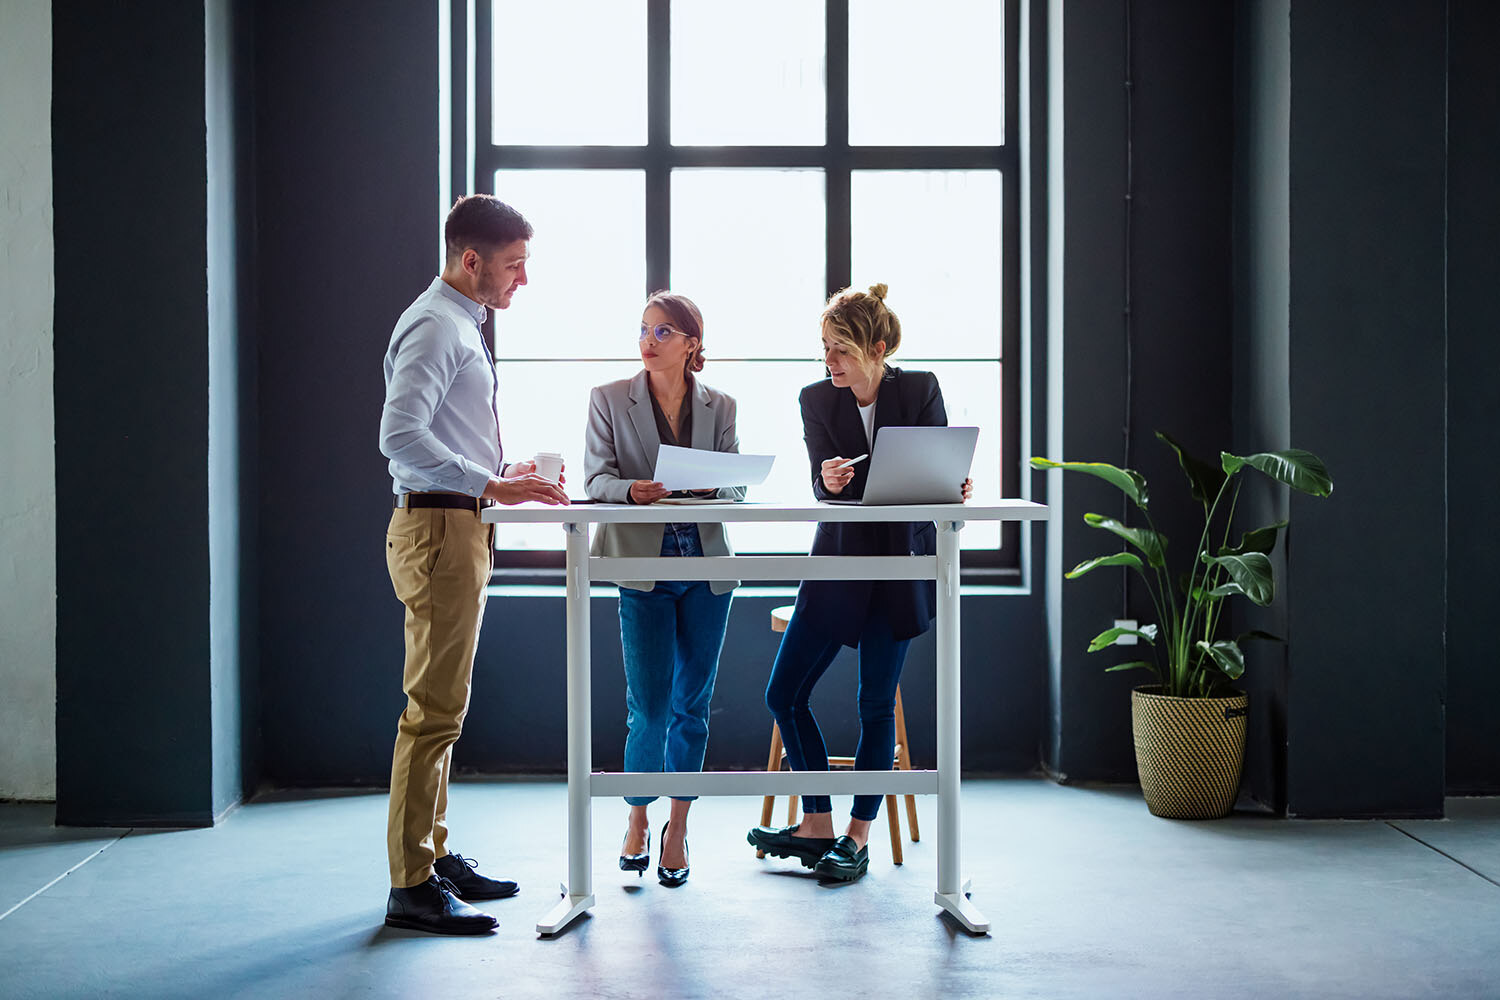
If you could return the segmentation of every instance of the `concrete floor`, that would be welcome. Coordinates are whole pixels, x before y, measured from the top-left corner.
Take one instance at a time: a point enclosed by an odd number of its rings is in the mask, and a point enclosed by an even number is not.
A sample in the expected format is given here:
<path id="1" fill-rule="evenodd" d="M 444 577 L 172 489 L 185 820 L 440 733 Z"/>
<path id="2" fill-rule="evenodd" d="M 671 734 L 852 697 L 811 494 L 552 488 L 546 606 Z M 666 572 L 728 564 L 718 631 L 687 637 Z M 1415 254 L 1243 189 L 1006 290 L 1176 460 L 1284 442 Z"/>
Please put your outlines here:
<path id="1" fill-rule="evenodd" d="M 1173 822 L 1150 817 L 1136 790 L 1070 788 L 1020 779 L 965 782 L 965 865 L 994 933 L 970 938 L 930 903 L 934 882 L 932 803 L 918 800 L 928 839 L 907 847 L 906 865 L 893 868 L 883 826 L 877 826 L 870 876 L 852 886 L 822 887 L 793 863 L 756 859 L 742 836 L 759 814 L 758 799 L 708 798 L 695 805 L 691 830 L 693 879 L 678 891 L 623 875 L 614 864 L 626 807 L 611 801 L 595 802 L 595 911 L 552 940 L 532 932 L 565 872 L 563 784 L 482 782 L 454 786 L 451 813 L 455 849 L 522 883 L 521 896 L 489 906 L 502 923 L 488 938 L 443 938 L 383 927 L 385 796 L 378 794 L 279 795 L 245 806 L 214 830 L 55 830 L 49 806 L 0 805 L 0 997 L 786 997 L 1500 997 L 1500 799 L 1449 800 L 1447 820 L 1383 822 L 1281 821 L 1247 815 L 1216 822 Z"/>

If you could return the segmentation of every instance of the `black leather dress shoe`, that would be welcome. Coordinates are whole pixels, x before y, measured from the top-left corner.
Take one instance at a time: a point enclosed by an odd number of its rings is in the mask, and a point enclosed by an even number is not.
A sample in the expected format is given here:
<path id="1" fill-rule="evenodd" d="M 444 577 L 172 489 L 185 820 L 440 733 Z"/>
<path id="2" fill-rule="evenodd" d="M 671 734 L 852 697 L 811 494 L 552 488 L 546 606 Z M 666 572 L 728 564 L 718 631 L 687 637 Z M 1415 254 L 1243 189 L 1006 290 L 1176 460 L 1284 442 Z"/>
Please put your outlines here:
<path id="1" fill-rule="evenodd" d="M 408 928 L 442 934 L 481 934 L 492 930 L 498 922 L 494 918 L 459 899 L 451 882 L 435 875 L 425 882 L 408 888 L 392 888 L 389 893 L 385 922 L 388 926 Z"/>
<path id="2" fill-rule="evenodd" d="M 814 870 L 825 879 L 847 882 L 857 880 L 866 874 L 868 867 L 868 847 L 857 847 L 852 838 L 845 835 L 837 838 L 830 849 L 817 861 Z"/>
<path id="3" fill-rule="evenodd" d="M 456 895 L 465 900 L 492 900 L 508 898 L 517 894 L 520 890 L 516 882 L 490 878 L 476 872 L 477 863 L 453 852 L 435 861 L 434 868 L 435 873 L 456 886 Z"/>
<path id="4" fill-rule="evenodd" d="M 650 832 L 647 828 L 643 852 L 636 854 L 625 854 L 623 842 L 621 853 L 619 857 L 619 866 L 622 871 L 634 871 L 640 874 L 645 872 L 649 866 L 650 856 Z"/>
<path id="5" fill-rule="evenodd" d="M 684 838 L 683 847 L 684 862 L 681 868 L 666 868 L 659 864 L 657 868 L 657 876 L 660 884 L 666 887 L 675 888 L 685 884 L 688 879 L 690 872 L 688 853 L 688 844 Z M 664 824 L 661 840 L 663 847 L 663 854 L 667 828 L 670 824 Z"/>
<path id="6" fill-rule="evenodd" d="M 799 824 L 782 828 L 758 826 L 747 833 L 747 841 L 753 846 L 767 854 L 782 858 L 797 858 L 805 867 L 812 868 L 818 861 L 835 843 L 834 838 L 798 836 Z"/>

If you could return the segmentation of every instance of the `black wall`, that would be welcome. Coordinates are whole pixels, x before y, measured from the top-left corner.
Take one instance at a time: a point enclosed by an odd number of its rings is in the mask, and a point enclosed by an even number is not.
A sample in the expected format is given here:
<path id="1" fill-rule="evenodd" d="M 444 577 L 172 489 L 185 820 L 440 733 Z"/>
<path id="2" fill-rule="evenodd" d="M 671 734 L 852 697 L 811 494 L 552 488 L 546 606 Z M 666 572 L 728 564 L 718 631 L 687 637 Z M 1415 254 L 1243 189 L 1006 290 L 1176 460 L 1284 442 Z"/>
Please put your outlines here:
<path id="1" fill-rule="evenodd" d="M 1240 455 L 1291 445 L 1289 390 L 1290 217 L 1289 184 L 1290 97 L 1290 0 L 1272 0 L 1236 5 L 1235 308 L 1233 347 L 1234 449 Z M 1254 706 L 1249 715 L 1242 792 L 1278 814 L 1285 811 L 1286 759 L 1287 647 L 1277 642 L 1253 645 L 1243 684 Z M 1263 610 L 1241 600 L 1234 609 L 1236 635 L 1254 628 L 1283 638 L 1289 634 L 1285 540 L 1270 555 L 1282 598 Z M 1241 495 L 1242 521 L 1250 525 L 1267 525 L 1288 519 L 1288 493 L 1257 477 L 1247 476 Z"/>
<path id="2" fill-rule="evenodd" d="M 1450 4 L 1448 134 L 1448 356 L 1447 519 L 1448 523 L 1446 752 L 1448 789 L 1461 793 L 1500 791 L 1500 739 L 1496 738 L 1495 706 L 1500 705 L 1500 671 L 1495 670 L 1488 636 L 1491 620 L 1489 570 L 1500 561 L 1500 533 L 1488 528 L 1492 497 L 1500 496 L 1500 468 L 1486 458 L 1500 429 L 1500 396 L 1493 387 L 1494 373 L 1500 372 L 1500 354 L 1494 293 L 1500 286 L 1500 255 L 1496 239 L 1500 206 L 1500 49 L 1500 6 L 1481 0 L 1455 0 Z"/>
<path id="3" fill-rule="evenodd" d="M 142 31 L 139 14 L 127 6 L 58 2 L 53 7 L 53 105 L 56 459 L 58 508 L 58 822 L 82 824 L 205 823 L 215 816 L 210 676 L 208 446 L 208 309 L 206 269 L 205 20 L 202 5 L 155 8 L 151 31 Z"/>
<path id="4" fill-rule="evenodd" d="M 260 387 L 260 609 L 265 782 L 292 784 L 384 783 L 401 695 L 402 612 L 386 576 L 382 546 L 390 484 L 375 442 L 383 391 L 380 364 L 392 323 L 434 275 L 441 214 L 438 202 L 436 9 L 405 4 L 269 4 L 255 7 Z M 454 761 L 461 770 L 559 772 L 565 767 L 563 609 L 562 598 L 501 594 L 490 599 L 476 665 L 473 704 Z M 1038 759 L 1043 693 L 1040 597 L 965 598 L 965 763 L 979 770 L 1029 771 Z M 763 767 L 771 725 L 761 697 L 777 639 L 769 630 L 769 610 L 785 597 L 736 600 L 714 705 L 711 766 Z M 619 768 L 625 731 L 616 598 L 594 599 L 595 760 Z M 912 651 L 903 688 L 917 759 L 932 757 L 933 651 L 930 638 Z M 852 660 L 846 655 L 820 692 L 833 744 L 852 746 L 856 737 Z"/>
<path id="5" fill-rule="evenodd" d="M 1050 27 L 1062 31 L 1060 189 L 1034 178 L 1033 288 L 1045 288 L 1047 252 L 1061 254 L 1060 296 L 1032 307 L 1032 451 L 1055 431 L 1062 456 L 1129 463 L 1149 476 L 1162 526 L 1189 511 L 1173 456 L 1150 437 L 1160 427 L 1202 453 L 1301 445 L 1325 455 L 1338 486 L 1332 501 L 1291 500 L 1269 488 L 1246 493 L 1252 523 L 1292 516 L 1278 608 L 1248 619 L 1292 640 L 1251 651 L 1252 728 L 1246 791 L 1296 815 L 1432 814 L 1441 808 L 1445 743 L 1450 788 L 1495 790 L 1500 772 L 1486 710 L 1500 692 L 1485 659 L 1482 574 L 1495 544 L 1481 506 L 1497 484 L 1481 456 L 1495 425 L 1492 219 L 1496 218 L 1496 14 L 1473 0 L 1434 10 L 1384 2 L 1349 24 L 1329 5 L 1279 0 L 1224 5 L 1138 1 L 1129 5 L 1033 5 L 1038 53 Z M 439 227 L 436 8 L 395 3 L 216 3 L 204 8 L 54 4 L 59 818 L 72 823 L 210 822 L 240 785 L 383 783 L 400 707 L 401 607 L 391 593 L 380 546 L 390 486 L 375 441 L 383 389 L 379 365 L 393 320 L 434 274 Z M 1133 780 L 1127 690 L 1145 676 L 1102 675 L 1109 658 L 1083 652 L 1088 638 L 1126 610 L 1149 620 L 1140 591 L 1108 572 L 1060 586 L 1055 638 L 1046 634 L 1042 530 L 1030 539 L 1035 593 L 964 598 L 964 755 L 971 771 L 1029 771 L 1039 759 L 1068 780 Z M 562 598 L 504 592 L 489 603 L 460 770 L 556 772 L 564 767 Z M 776 644 L 767 613 L 787 597 L 737 597 L 714 709 L 710 767 L 761 766 L 770 726 L 760 696 Z M 624 725 L 615 599 L 594 599 L 595 764 L 619 767 Z M 1108 486 L 1073 478 L 1060 495 L 1062 568 L 1112 547 L 1081 515 L 1124 509 Z M 903 687 L 917 761 L 932 761 L 932 637 L 914 645 Z M 818 694 L 831 745 L 854 743 L 853 669 L 847 653 Z M 1041 207 L 1063 209 L 1050 238 Z"/>
<path id="6" fill-rule="evenodd" d="M 1355 14 L 1335 4 L 1275 0 L 1240 3 L 1237 180 L 1236 438 L 1247 448 L 1251 431 L 1267 431 L 1326 458 L 1337 486 L 1327 502 L 1263 492 L 1251 499 L 1263 520 L 1290 515 L 1280 609 L 1245 621 L 1289 636 L 1284 662 L 1251 690 L 1265 708 L 1247 778 L 1256 797 L 1302 816 L 1438 815 L 1444 791 L 1495 788 L 1500 768 L 1483 701 L 1500 692 L 1481 652 L 1485 562 L 1494 534 L 1480 527 L 1495 473 L 1463 458 L 1492 439 L 1496 404 L 1483 383 L 1495 362 L 1493 306 L 1484 300 L 1497 275 L 1493 238 L 1497 168 L 1496 14 L 1491 4 L 1368 4 Z"/>
<path id="7" fill-rule="evenodd" d="M 1291 27 L 1290 205 L 1291 209 L 1290 403 L 1292 443 L 1322 455 L 1335 476 L 1336 492 L 1326 502 L 1293 495 L 1287 589 L 1290 611 L 1287 808 L 1296 815 L 1441 815 L 1443 790 L 1444 460 L 1444 123 L 1446 26 L 1443 7 L 1390 1 L 1350 10 L 1329 4 L 1293 3 Z"/>
<path id="8" fill-rule="evenodd" d="M 1141 470 L 1152 486 L 1151 513 L 1166 534 L 1192 544 L 1170 525 L 1190 522 L 1195 512 L 1173 452 L 1154 438 L 1156 429 L 1168 432 L 1196 453 L 1212 456 L 1229 445 L 1231 266 L 1232 63 L 1221 56 L 1233 43 L 1232 9 L 1216 4 L 1140 2 L 1125 6 L 1064 5 L 1064 290 L 1061 335 L 1063 454 L 1054 458 L 1108 462 Z M 1149 594 L 1122 571 L 1101 571 L 1063 585 L 1055 754 L 1048 767 L 1070 780 L 1134 780 L 1135 766 L 1130 730 L 1129 689 L 1150 679 L 1147 674 L 1103 674 L 1104 667 L 1138 656 L 1086 653 L 1087 641 L 1122 616 L 1154 621 Z M 1118 491 L 1095 479 L 1062 477 L 1063 569 L 1120 547 L 1114 536 L 1082 523 L 1086 511 L 1142 522 Z"/>

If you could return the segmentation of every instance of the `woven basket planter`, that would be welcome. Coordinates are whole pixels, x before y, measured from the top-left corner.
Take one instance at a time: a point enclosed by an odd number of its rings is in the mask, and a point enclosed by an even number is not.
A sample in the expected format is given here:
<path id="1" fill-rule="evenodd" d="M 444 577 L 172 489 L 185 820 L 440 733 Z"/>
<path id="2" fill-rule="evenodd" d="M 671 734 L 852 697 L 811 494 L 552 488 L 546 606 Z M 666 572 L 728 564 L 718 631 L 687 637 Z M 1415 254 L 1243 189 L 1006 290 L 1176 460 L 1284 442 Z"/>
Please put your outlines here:
<path id="1" fill-rule="evenodd" d="M 1158 686 L 1144 686 L 1132 691 L 1132 719 L 1139 778 L 1150 813 L 1164 818 L 1201 819 L 1225 817 L 1234 807 L 1241 775 L 1247 718 L 1247 694 L 1240 692 L 1228 697 L 1188 698 L 1160 695 Z"/>

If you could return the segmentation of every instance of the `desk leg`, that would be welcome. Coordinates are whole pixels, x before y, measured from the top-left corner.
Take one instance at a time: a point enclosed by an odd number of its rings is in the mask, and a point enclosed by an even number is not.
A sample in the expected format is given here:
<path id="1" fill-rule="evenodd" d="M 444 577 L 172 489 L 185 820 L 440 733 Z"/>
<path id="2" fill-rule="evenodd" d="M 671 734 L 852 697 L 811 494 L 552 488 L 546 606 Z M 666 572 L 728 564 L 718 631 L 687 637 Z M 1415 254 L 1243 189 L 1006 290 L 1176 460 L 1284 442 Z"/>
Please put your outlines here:
<path id="1" fill-rule="evenodd" d="M 564 523 L 566 544 L 568 795 L 568 883 L 562 887 L 562 899 L 536 924 L 539 935 L 552 935 L 594 905 L 591 864 L 591 668 L 588 530 L 585 524 Z"/>
<path id="2" fill-rule="evenodd" d="M 943 521 L 937 524 L 937 657 L 936 670 L 938 786 L 938 880 L 935 902 L 976 935 L 988 933 L 989 921 L 968 898 L 969 883 L 961 882 L 960 803 L 961 755 L 960 726 L 960 680 L 959 533 L 963 522 Z"/>

